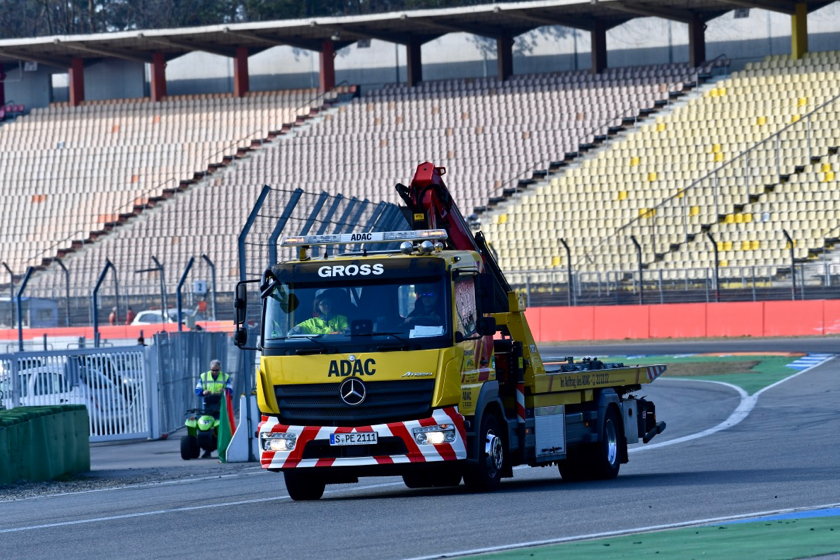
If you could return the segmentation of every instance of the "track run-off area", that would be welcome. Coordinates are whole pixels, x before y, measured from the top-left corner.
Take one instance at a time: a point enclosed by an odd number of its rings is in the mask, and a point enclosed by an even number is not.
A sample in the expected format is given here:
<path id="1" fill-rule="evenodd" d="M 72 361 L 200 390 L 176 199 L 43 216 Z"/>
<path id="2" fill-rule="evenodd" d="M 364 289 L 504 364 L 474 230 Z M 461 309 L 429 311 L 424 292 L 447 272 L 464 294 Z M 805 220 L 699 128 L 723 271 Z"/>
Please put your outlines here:
<path id="1" fill-rule="evenodd" d="M 840 552 L 840 486 L 838 479 L 840 419 L 837 404 L 840 361 L 826 354 L 800 369 L 793 369 L 759 389 L 703 378 L 661 378 L 640 392 L 656 402 L 658 418 L 667 422 L 667 430 L 649 443 L 632 446 L 629 461 L 614 481 L 564 483 L 555 468 L 517 468 L 495 493 L 477 494 L 458 488 L 409 490 L 399 478 L 367 478 L 356 484 L 329 486 L 320 502 L 291 502 L 280 474 L 264 472 L 253 464 L 221 465 L 215 460 L 180 462 L 176 437 L 167 440 L 92 448 L 92 475 L 113 476 L 189 469 L 189 474 L 176 479 L 83 492 L 69 492 L 15 500 L 6 499 L 0 487 L 0 558 L 135 558 L 222 554 L 234 557 L 281 556 L 293 558 L 430 558 L 465 555 L 611 557 L 649 554 L 664 557 L 731 556 L 765 558 L 788 558 Z M 676 342 L 541 348 L 545 357 L 579 356 L 676 356 L 694 353 L 777 352 L 832 354 L 839 340 L 811 339 Z"/>

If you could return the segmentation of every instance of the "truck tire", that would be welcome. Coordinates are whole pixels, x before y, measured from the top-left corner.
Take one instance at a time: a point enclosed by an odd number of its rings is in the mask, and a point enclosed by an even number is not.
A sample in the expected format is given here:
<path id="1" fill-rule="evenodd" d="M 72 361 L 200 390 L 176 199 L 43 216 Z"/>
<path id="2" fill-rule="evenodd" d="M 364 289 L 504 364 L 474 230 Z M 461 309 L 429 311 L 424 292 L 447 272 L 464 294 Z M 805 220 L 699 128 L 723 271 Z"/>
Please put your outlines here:
<path id="1" fill-rule="evenodd" d="M 464 481 L 466 486 L 473 491 L 487 491 L 496 489 L 500 483 L 504 465 L 506 460 L 505 453 L 505 446 L 497 417 L 491 413 L 487 413 L 482 416 L 481 426 L 478 436 L 484 444 L 480 450 L 479 463 L 467 465 L 464 472 Z"/>
<path id="2" fill-rule="evenodd" d="M 196 438 L 192 436 L 186 435 L 181 437 L 180 444 L 180 453 L 183 460 L 187 460 L 194 459 L 199 457 L 200 451 Z"/>
<path id="3" fill-rule="evenodd" d="M 410 489 L 440 487 L 454 487 L 460 484 L 462 476 L 460 470 L 453 468 L 449 468 L 430 473 L 411 473 L 403 475 L 404 484 Z"/>
<path id="4" fill-rule="evenodd" d="M 591 468 L 587 460 L 590 451 L 582 446 L 577 448 L 567 456 L 567 459 L 558 462 L 558 469 L 562 479 L 566 482 L 573 482 L 590 479 Z"/>
<path id="5" fill-rule="evenodd" d="M 620 466 L 622 444 L 620 420 L 615 408 L 611 406 L 607 409 L 597 443 L 581 445 L 574 449 L 566 459 L 558 462 L 558 469 L 563 480 L 569 482 L 603 479 L 614 479 L 618 474 Z"/>
<path id="6" fill-rule="evenodd" d="M 303 471 L 287 470 L 284 473 L 285 483 L 291 499 L 295 501 L 306 501 L 317 500 L 321 498 L 325 489 L 325 482 L 313 473 Z"/>
<path id="7" fill-rule="evenodd" d="M 606 480 L 616 478 L 620 469 L 622 442 L 622 431 L 621 420 L 614 406 L 608 406 L 599 436 L 599 440 L 593 449 L 591 460 L 593 478 Z"/>

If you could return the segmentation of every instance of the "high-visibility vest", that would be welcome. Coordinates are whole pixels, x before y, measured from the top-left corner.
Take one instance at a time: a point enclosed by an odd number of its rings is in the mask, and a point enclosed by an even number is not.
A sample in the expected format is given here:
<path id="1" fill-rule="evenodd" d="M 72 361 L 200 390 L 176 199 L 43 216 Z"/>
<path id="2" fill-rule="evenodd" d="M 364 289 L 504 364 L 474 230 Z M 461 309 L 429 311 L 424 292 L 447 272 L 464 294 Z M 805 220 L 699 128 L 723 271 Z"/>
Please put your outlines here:
<path id="1" fill-rule="evenodd" d="M 202 385 L 203 389 L 210 392 L 212 394 L 221 394 L 225 390 L 229 376 L 229 375 L 221 371 L 217 379 L 213 379 L 212 372 L 208 371 L 201 374 Z"/>

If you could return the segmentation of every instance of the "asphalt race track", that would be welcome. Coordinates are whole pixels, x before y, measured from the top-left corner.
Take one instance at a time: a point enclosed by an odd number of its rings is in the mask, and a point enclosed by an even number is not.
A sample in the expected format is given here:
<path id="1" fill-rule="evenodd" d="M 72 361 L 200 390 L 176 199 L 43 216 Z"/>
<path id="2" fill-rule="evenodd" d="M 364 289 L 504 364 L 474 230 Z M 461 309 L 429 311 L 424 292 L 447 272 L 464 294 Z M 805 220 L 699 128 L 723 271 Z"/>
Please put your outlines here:
<path id="1" fill-rule="evenodd" d="M 747 411 L 737 390 L 715 383 L 661 379 L 642 391 L 656 402 L 658 417 L 668 423 L 667 431 L 653 440 L 649 447 L 637 445 L 615 481 L 563 483 L 555 468 L 521 468 L 493 494 L 470 494 L 462 487 L 444 490 L 408 490 L 397 477 L 364 479 L 357 485 L 329 486 L 322 501 L 296 504 L 287 497 L 282 476 L 241 465 L 220 475 L 214 466 L 211 477 L 197 477 L 177 482 L 0 502 L 0 556 L 7 558 L 155 558 L 221 555 L 234 557 L 391 558 L 434 556 L 547 540 L 619 532 L 726 517 L 840 503 L 837 467 L 840 462 L 840 415 L 837 411 L 840 360 L 831 360 L 763 392 Z M 794 350 L 800 341 L 805 351 L 831 352 L 837 340 L 793 339 L 758 347 L 736 340 L 739 351 Z M 657 353 L 736 351 L 719 342 L 656 344 Z M 636 344 L 594 347 L 597 354 L 654 354 Z M 141 453 L 144 446 L 167 444 L 177 454 L 177 441 L 125 445 L 121 467 L 131 466 L 131 453 Z M 689 437 L 723 424 L 737 408 L 742 421 L 694 440 Z M 563 356 L 571 347 L 545 348 L 547 356 Z M 144 465 L 154 464 L 154 457 L 145 456 Z M 119 460 L 107 466 L 119 468 Z"/>

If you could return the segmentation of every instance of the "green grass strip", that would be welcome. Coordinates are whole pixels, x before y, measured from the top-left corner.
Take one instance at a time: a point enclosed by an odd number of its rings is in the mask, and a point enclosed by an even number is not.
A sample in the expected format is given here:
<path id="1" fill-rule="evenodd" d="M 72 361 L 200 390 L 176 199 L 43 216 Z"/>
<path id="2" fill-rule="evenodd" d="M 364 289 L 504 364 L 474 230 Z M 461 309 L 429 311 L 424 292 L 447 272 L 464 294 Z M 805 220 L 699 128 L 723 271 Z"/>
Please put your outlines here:
<path id="1" fill-rule="evenodd" d="M 728 558 L 765 560 L 801 558 L 840 553 L 840 517 L 825 517 L 793 520 L 767 521 L 681 529 L 522 549 L 485 555 L 483 557 L 511 559 L 550 559 L 561 558 L 590 559 L 632 558 L 645 557 L 692 559 L 711 558 Z"/>

